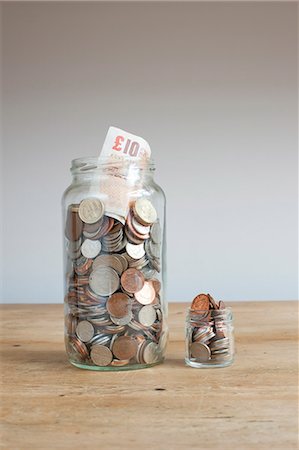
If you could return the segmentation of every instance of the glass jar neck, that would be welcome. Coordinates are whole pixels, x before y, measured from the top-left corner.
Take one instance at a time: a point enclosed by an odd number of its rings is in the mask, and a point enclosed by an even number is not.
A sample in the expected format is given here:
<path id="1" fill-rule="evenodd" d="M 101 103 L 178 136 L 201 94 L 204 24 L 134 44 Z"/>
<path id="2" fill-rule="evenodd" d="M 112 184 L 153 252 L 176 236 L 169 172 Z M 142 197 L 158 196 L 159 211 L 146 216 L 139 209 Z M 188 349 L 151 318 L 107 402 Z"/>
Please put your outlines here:
<path id="1" fill-rule="evenodd" d="M 110 176 L 114 176 L 129 179 L 131 183 L 143 181 L 148 183 L 155 180 L 154 179 L 155 166 L 152 160 L 147 162 L 141 161 L 134 161 L 130 160 L 124 161 L 100 161 L 95 157 L 74 159 L 72 162 L 71 171 L 74 183 L 86 183 L 97 182 L 97 180 Z"/>

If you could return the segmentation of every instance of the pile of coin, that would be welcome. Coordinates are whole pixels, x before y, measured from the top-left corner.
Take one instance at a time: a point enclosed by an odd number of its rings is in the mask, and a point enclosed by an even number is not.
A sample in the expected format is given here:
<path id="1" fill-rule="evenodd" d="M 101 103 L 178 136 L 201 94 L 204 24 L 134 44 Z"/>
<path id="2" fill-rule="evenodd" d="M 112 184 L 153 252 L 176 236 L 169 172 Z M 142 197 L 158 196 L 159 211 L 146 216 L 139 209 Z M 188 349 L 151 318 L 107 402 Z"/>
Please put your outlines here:
<path id="1" fill-rule="evenodd" d="M 193 362 L 204 364 L 221 364 L 230 360 L 233 355 L 232 327 L 231 322 L 231 314 L 222 301 L 216 302 L 210 294 L 199 294 L 194 299 L 191 306 L 187 326 L 188 352 L 187 357 Z"/>
<path id="2" fill-rule="evenodd" d="M 162 233 L 156 210 L 150 201 L 144 197 L 139 198 L 131 204 L 126 218 L 105 211 L 105 205 L 100 199 L 92 197 L 82 200 L 80 204 L 73 204 L 68 207 L 65 229 L 67 264 L 65 306 L 66 347 L 71 361 L 85 365 L 117 367 L 140 364 L 151 364 L 162 361 L 167 339 L 167 331 L 161 297 L 161 280 L 160 282 Z"/>

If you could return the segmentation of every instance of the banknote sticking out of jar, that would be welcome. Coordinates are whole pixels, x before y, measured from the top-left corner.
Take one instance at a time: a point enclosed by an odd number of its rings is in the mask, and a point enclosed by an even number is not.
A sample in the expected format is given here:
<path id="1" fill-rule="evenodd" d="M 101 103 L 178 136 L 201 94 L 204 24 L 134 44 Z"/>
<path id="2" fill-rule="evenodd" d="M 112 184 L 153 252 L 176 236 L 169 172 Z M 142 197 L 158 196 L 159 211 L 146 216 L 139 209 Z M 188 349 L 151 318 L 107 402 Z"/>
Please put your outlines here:
<path id="1" fill-rule="evenodd" d="M 72 182 L 63 195 L 64 280 L 65 342 L 68 359 L 75 366 L 86 369 L 105 371 L 136 369 L 150 367 L 163 361 L 168 337 L 167 316 L 168 309 L 165 294 L 166 257 L 165 252 L 165 195 L 154 179 L 155 168 L 148 143 L 141 138 L 114 127 L 109 128 L 100 157 L 86 157 L 73 160 L 71 168 Z"/>
<path id="2" fill-rule="evenodd" d="M 190 307 L 187 312 L 186 321 L 186 355 L 185 360 L 186 364 L 194 368 L 226 367 L 232 364 L 234 357 L 234 345 L 233 318 L 231 308 L 225 306 L 223 301 L 216 302 L 210 294 L 199 294 L 194 299 Z"/>

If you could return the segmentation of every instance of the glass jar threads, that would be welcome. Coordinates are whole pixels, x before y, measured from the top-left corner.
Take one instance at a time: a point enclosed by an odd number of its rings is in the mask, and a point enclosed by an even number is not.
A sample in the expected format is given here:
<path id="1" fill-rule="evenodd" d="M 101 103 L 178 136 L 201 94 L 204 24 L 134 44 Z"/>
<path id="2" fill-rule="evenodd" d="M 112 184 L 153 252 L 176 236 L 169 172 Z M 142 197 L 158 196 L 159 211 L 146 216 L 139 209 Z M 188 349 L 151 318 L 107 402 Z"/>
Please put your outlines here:
<path id="1" fill-rule="evenodd" d="M 154 166 L 152 162 L 146 165 L 137 161 L 100 163 L 97 158 L 82 158 L 73 161 L 71 170 L 73 177 L 72 184 L 65 192 L 63 198 L 65 293 L 65 340 L 67 354 L 70 362 L 77 367 L 95 370 L 124 370 L 148 367 L 163 361 L 168 334 L 167 321 L 167 303 L 165 299 L 165 224 L 164 220 L 165 206 L 165 197 L 163 191 L 153 180 Z"/>

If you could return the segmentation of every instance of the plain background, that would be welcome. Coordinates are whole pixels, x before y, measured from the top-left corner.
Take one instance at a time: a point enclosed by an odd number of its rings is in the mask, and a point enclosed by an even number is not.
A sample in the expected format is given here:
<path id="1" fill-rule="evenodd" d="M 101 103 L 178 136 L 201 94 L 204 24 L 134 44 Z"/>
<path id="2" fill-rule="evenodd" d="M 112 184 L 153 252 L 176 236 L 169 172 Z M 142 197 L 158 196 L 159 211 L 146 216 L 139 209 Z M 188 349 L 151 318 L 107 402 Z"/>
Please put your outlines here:
<path id="1" fill-rule="evenodd" d="M 2 300 L 8 302 L 61 302 L 63 298 L 62 283 L 62 248 L 60 199 L 63 191 L 70 182 L 69 169 L 71 158 L 98 154 L 109 125 L 119 126 L 148 140 L 157 165 L 156 178 L 165 191 L 168 201 L 167 220 L 168 242 L 168 299 L 174 301 L 190 301 L 197 292 L 207 291 L 224 300 L 268 300 L 297 299 L 297 3 L 120 3 L 27 3 L 2 4 L 2 46 L 3 168 L 4 194 L 2 275 L 3 283 Z"/>

